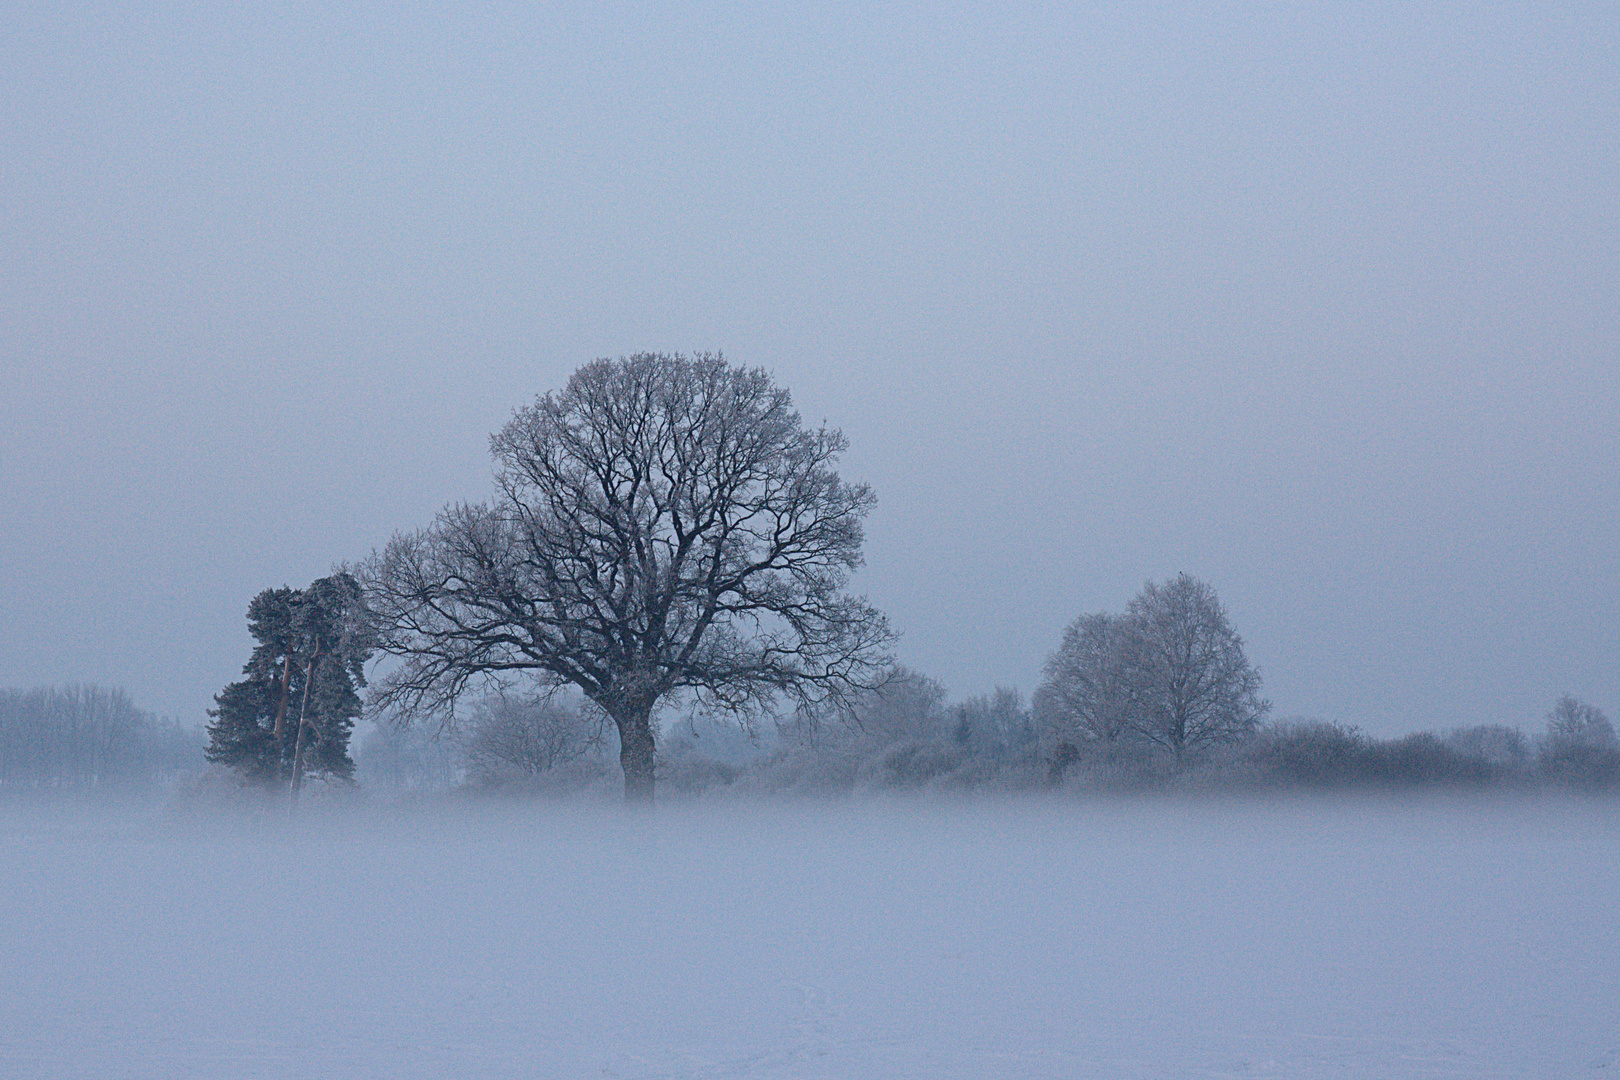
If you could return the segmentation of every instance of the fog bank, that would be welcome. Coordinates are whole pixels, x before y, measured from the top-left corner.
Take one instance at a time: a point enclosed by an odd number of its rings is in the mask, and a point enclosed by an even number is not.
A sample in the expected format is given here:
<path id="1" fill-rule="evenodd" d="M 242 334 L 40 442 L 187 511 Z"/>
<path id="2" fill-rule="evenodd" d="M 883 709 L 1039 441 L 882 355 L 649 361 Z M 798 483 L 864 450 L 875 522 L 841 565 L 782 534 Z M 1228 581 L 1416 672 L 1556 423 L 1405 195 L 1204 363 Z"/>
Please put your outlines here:
<path id="1" fill-rule="evenodd" d="M 1620 807 L 1570 798 L 891 800 L 663 807 L 639 817 L 610 806 L 439 804 L 387 810 L 312 800 L 295 820 L 278 813 L 67 814 L 17 800 L 0 806 L 0 892 L 9 898 L 0 943 L 14 976 L 0 990 L 0 1073 L 23 1077 L 295 1076 L 940 1077 L 1340 1076 L 1344 1077 L 1569 1075 L 1613 1062 L 1620 875 L 1613 862 Z"/>

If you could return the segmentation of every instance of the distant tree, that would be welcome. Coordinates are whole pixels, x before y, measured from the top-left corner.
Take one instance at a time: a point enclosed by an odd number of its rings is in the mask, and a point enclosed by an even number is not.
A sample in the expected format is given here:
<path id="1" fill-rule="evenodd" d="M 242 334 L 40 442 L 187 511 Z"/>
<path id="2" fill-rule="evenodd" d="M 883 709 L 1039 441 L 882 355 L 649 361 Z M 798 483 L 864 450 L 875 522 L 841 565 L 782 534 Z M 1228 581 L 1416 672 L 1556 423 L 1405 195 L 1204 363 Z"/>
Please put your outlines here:
<path id="1" fill-rule="evenodd" d="M 1031 698 L 1031 714 L 1039 740 L 1039 745 L 1047 766 L 1047 781 L 1052 784 L 1060 782 L 1069 768 L 1080 760 L 1083 738 L 1079 736 L 1077 728 L 1061 707 L 1048 684 L 1043 683 L 1036 688 Z"/>
<path id="2" fill-rule="evenodd" d="M 1529 776 L 1533 760 L 1530 744 L 1522 732 L 1517 729 L 1500 725 L 1482 725 L 1451 730 L 1445 737 L 1446 744 L 1461 755 L 1486 762 L 1497 779 L 1522 779 Z"/>
<path id="3" fill-rule="evenodd" d="M 845 703 L 842 719 L 846 731 L 851 725 L 870 742 L 884 743 L 935 738 L 944 730 L 946 723 L 945 707 L 946 691 L 936 679 L 902 666 L 896 666 L 882 683 L 861 693 Z"/>
<path id="4" fill-rule="evenodd" d="M 434 731 L 423 727 L 401 727 L 390 725 L 373 725 L 355 751 L 358 780 L 365 785 L 403 790 L 448 790 L 462 781 L 467 771 L 462 739 L 449 732 Z"/>
<path id="5" fill-rule="evenodd" d="M 1030 712 L 1016 689 L 998 686 L 993 695 L 969 698 L 949 710 L 952 739 L 960 748 L 972 753 L 999 756 L 1031 742 L 1035 738 Z"/>
<path id="6" fill-rule="evenodd" d="M 1071 758 L 1090 743 L 1108 747 L 1132 732 L 1132 696 L 1126 666 L 1131 627 L 1127 619 L 1106 613 L 1082 615 L 1066 628 L 1060 645 L 1046 660 L 1044 681 L 1039 690 L 1043 727 L 1057 748 L 1055 752 Z"/>
<path id="7" fill-rule="evenodd" d="M 515 774 L 529 778 L 584 755 L 598 736 L 600 725 L 584 715 L 577 705 L 559 697 L 547 695 L 502 695 L 492 695 L 478 705 L 466 735 L 465 748 L 468 763 L 483 781 L 490 782 Z"/>
<path id="8" fill-rule="evenodd" d="M 106 784 L 144 784 L 200 765 L 198 733 L 171 720 L 160 720 L 136 706 L 127 691 L 88 685 L 73 685 L 22 690 L 0 690 L 0 788 L 19 789 L 99 787 Z"/>
<path id="9" fill-rule="evenodd" d="M 837 703 L 829 702 L 817 708 L 797 710 L 776 724 L 777 741 L 768 765 L 757 771 L 765 787 L 804 794 L 852 791 L 875 760 L 897 748 L 933 745 L 948 747 L 950 734 L 943 686 L 934 679 L 897 664 L 882 684 L 852 693 Z"/>
<path id="10" fill-rule="evenodd" d="M 1612 746 L 1616 744 L 1616 735 L 1610 720 L 1599 710 L 1567 693 L 1561 696 L 1547 715 L 1546 735 L 1550 738 L 1591 746 Z"/>
<path id="11" fill-rule="evenodd" d="M 363 665 L 373 652 L 373 635 L 359 585 L 348 573 L 341 573 L 315 581 L 305 590 L 269 589 L 256 596 L 248 607 L 249 631 L 257 643 L 244 669 L 245 679 L 227 685 L 215 699 L 207 759 L 233 768 L 250 781 L 261 784 L 288 783 L 296 793 L 306 771 L 350 781 L 355 767 L 347 749 L 354 722 L 363 710 L 356 688 L 365 685 Z"/>
<path id="12" fill-rule="evenodd" d="M 705 710 L 749 717 L 784 695 L 805 708 L 882 680 L 890 635 L 884 617 L 863 599 L 844 593 L 849 572 L 861 564 L 862 520 L 875 500 L 869 487 L 843 483 L 833 468 L 847 441 L 837 430 L 807 428 L 766 372 L 729 366 L 720 356 L 641 355 L 586 364 L 557 392 L 543 395 L 492 438 L 499 493 L 494 503 L 448 507 L 426 530 L 396 536 L 363 566 L 368 597 L 382 619 L 382 647 L 402 662 L 375 690 L 375 703 L 398 717 L 454 717 L 455 702 L 471 684 L 528 676 L 546 686 L 575 685 L 612 720 L 619 735 L 626 799 L 651 801 L 655 787 L 655 709 L 672 695 L 692 697 Z"/>
<path id="13" fill-rule="evenodd" d="M 937 680 L 901 665 L 894 665 L 882 682 L 816 708 L 798 710 L 776 724 L 776 732 L 787 745 L 816 749 L 870 749 L 899 742 L 929 740 L 943 737 L 948 730 L 945 689 Z"/>
<path id="14" fill-rule="evenodd" d="M 1540 767 L 1550 779 L 1585 787 L 1601 787 L 1620 783 L 1620 742 L 1611 723 L 1602 712 L 1567 693 L 1561 696 L 1547 715 L 1547 726 L 1540 748 Z"/>
<path id="15" fill-rule="evenodd" d="M 1270 709 L 1269 703 L 1260 697 L 1261 678 L 1244 653 L 1242 640 L 1231 624 L 1212 586 L 1185 573 L 1158 585 L 1149 581 L 1127 607 L 1122 677 L 1129 689 L 1130 726 L 1141 736 L 1171 751 L 1179 764 L 1191 751 L 1249 736 Z"/>

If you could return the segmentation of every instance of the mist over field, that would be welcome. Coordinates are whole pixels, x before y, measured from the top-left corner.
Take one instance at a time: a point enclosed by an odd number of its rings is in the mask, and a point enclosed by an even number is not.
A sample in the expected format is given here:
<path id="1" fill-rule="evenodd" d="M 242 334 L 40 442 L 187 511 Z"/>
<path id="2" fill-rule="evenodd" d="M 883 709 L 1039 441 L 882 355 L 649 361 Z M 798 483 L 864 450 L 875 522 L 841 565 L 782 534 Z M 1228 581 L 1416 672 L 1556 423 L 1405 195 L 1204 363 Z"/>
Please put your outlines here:
<path id="1" fill-rule="evenodd" d="M 280 806 L 129 805 L 122 814 L 16 800 L 0 803 L 0 954 L 8 958 L 0 998 L 0 1074 L 9 1077 L 741 1077 L 1502 1077 L 1599 1075 L 1619 1059 L 1620 907 L 1620 807 L 1575 797 L 1451 797 L 880 800 L 690 803 L 629 815 L 613 804 L 455 802 L 406 806 L 317 799 L 290 821 Z"/>

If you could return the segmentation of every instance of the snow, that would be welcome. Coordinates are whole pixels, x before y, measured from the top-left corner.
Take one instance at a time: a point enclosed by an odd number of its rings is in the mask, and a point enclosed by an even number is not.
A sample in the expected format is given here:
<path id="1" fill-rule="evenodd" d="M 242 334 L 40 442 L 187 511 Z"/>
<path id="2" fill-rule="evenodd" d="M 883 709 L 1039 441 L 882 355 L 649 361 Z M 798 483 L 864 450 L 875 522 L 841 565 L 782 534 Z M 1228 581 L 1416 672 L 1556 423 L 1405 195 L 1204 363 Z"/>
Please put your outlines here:
<path id="1" fill-rule="evenodd" d="M 115 814 L 18 802 L 0 807 L 0 1077 L 929 1077 L 1594 1077 L 1620 1064 L 1619 808 L 1611 802 L 1528 798 L 987 800 L 666 805 L 645 816 L 602 805 L 344 807 L 310 803 L 296 820 L 259 813 L 204 815 L 137 809 Z"/>

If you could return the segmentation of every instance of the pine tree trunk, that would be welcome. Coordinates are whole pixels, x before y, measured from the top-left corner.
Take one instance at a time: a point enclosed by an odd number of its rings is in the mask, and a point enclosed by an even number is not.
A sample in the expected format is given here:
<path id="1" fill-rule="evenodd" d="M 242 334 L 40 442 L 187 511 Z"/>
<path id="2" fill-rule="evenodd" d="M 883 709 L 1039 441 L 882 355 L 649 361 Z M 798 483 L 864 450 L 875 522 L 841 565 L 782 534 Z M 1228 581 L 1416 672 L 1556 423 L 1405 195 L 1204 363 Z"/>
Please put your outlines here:
<path id="1" fill-rule="evenodd" d="M 305 681 L 303 700 L 295 742 L 290 790 L 290 802 L 296 805 L 303 778 L 303 760 L 306 725 L 312 730 L 314 726 L 308 718 L 308 705 L 317 662 L 321 655 L 321 643 L 317 637 L 314 651 L 311 655 Z"/>
<path id="2" fill-rule="evenodd" d="M 621 739 L 621 761 L 625 782 L 625 799 L 627 803 L 647 805 L 653 803 L 655 784 L 655 742 L 650 721 L 651 705 L 644 708 L 632 709 L 613 717 Z"/>

